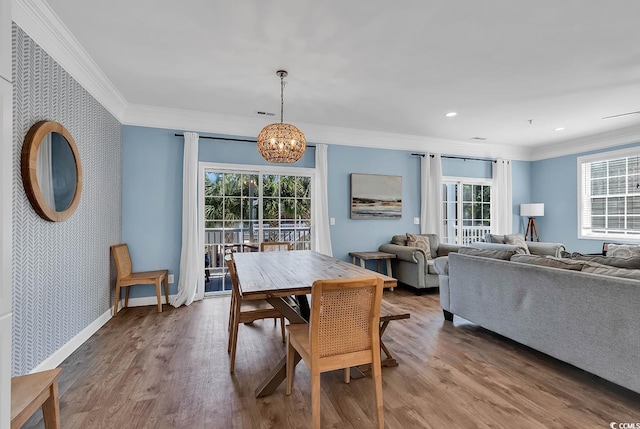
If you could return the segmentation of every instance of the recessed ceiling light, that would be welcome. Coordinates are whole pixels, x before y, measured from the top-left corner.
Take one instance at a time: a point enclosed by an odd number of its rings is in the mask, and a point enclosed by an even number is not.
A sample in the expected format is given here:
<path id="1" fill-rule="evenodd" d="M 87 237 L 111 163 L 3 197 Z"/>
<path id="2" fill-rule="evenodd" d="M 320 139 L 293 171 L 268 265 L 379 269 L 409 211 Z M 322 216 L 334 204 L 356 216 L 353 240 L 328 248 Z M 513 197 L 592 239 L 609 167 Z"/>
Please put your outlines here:
<path id="1" fill-rule="evenodd" d="M 454 117 L 458 115 L 458 113 L 456 112 L 449 112 L 444 116 L 449 117 Z"/>
<path id="2" fill-rule="evenodd" d="M 561 131 L 565 130 L 565 127 L 559 127 L 554 129 L 556 130 L 554 131 Z"/>

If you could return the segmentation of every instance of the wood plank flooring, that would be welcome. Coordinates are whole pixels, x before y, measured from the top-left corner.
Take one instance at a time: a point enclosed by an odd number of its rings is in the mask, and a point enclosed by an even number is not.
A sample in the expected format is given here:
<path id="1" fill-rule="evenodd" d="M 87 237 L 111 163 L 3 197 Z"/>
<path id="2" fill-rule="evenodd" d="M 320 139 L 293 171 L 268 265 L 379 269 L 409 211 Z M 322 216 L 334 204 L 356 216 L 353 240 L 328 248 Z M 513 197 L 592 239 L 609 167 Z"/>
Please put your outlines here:
<path id="1" fill-rule="evenodd" d="M 269 319 L 240 327 L 235 375 L 229 373 L 227 346 L 227 321 L 229 297 L 207 299 L 178 309 L 165 305 L 162 314 L 153 306 L 125 309 L 103 327 L 61 365 L 63 369 L 59 383 L 62 428 L 210 428 L 275 429 L 308 428 L 311 424 L 309 371 L 302 362 L 297 366 L 293 394 L 288 398 L 284 393 L 284 382 L 270 397 L 255 399 L 253 390 L 285 353 L 278 326 Z M 456 317 L 453 324 L 444 321 L 436 293 L 418 296 L 402 288 L 384 292 L 385 299 L 411 312 L 411 319 L 391 322 L 385 335 L 385 342 L 400 363 L 398 367 L 382 369 L 386 428 L 608 428 L 611 422 L 640 422 L 640 396 Z M 341 371 L 322 375 L 322 427 L 353 429 L 375 427 L 373 385 L 370 376 L 344 384 Z M 44 428 L 39 411 L 24 428 Z"/>

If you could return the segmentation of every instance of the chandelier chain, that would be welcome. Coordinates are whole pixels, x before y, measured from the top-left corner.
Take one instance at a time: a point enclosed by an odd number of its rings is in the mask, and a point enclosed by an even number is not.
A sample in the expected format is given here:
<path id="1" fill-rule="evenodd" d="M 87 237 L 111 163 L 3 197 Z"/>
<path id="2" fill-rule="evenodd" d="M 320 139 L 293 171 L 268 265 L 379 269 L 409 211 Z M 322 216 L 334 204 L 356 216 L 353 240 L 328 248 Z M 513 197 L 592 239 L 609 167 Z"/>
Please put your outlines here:
<path id="1" fill-rule="evenodd" d="M 284 84 L 284 77 L 281 73 L 280 77 L 281 81 L 281 123 L 283 123 L 283 110 L 284 98 L 283 94 Z"/>

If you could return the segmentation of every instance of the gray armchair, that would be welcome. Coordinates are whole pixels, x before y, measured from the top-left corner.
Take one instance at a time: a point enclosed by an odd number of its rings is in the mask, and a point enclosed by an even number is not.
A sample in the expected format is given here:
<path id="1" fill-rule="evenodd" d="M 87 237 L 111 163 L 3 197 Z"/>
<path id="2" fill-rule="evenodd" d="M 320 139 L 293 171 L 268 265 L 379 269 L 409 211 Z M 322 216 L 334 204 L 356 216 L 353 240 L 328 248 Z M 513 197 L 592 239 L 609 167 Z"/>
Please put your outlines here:
<path id="1" fill-rule="evenodd" d="M 425 253 L 422 249 L 415 247 L 408 247 L 406 244 L 406 235 L 397 235 L 393 236 L 391 243 L 380 245 L 379 251 L 396 254 L 396 259 L 391 259 L 392 265 L 393 275 L 399 282 L 416 288 L 418 293 L 430 288 L 437 288 L 439 285 L 438 275 L 435 270 L 434 263 L 435 258 L 445 256 L 452 252 L 457 252 L 461 246 L 448 244 L 444 243 L 440 243 L 438 235 L 434 234 L 420 234 L 427 238 L 430 246 L 431 259 L 427 259 Z"/>

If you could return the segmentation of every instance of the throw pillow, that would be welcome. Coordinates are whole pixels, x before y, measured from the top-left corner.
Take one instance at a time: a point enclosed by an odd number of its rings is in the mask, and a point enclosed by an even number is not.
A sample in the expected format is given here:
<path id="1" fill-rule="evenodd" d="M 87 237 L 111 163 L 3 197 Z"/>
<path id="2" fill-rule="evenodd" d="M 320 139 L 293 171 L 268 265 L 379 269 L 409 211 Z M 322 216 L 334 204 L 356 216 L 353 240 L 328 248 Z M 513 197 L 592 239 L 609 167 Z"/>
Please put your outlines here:
<path id="1" fill-rule="evenodd" d="M 422 236 L 410 233 L 406 233 L 407 241 L 407 247 L 415 247 L 419 248 L 423 250 L 427 259 L 432 259 L 431 251 L 430 250 L 430 246 L 426 238 Z"/>
<path id="2" fill-rule="evenodd" d="M 609 244 L 607 250 L 606 257 L 619 257 L 624 258 L 635 257 L 640 256 L 640 245 L 629 245 L 613 244 Z"/>
<path id="3" fill-rule="evenodd" d="M 461 247 L 458 251 L 458 253 L 463 254 L 474 256 L 485 257 L 489 258 L 505 260 L 509 260 L 515 253 L 516 255 L 516 250 L 498 250 L 484 249 L 469 247 Z"/>
<path id="4" fill-rule="evenodd" d="M 505 235 L 505 243 L 508 244 L 515 245 L 524 249 L 524 253 L 529 254 L 530 254 L 530 252 L 524 236 L 521 234 L 509 234 Z"/>
<path id="5" fill-rule="evenodd" d="M 407 239 L 406 235 L 394 235 L 392 238 L 391 243 L 394 244 L 402 246 L 406 246 L 407 244 Z"/>
<path id="6" fill-rule="evenodd" d="M 610 256 L 589 255 L 585 255 L 575 252 L 570 255 L 571 259 L 597 263 L 612 267 L 631 269 L 640 269 L 640 256 L 625 258 Z"/>
<path id="7" fill-rule="evenodd" d="M 505 235 L 501 235 L 491 234 L 489 233 L 485 235 L 485 237 L 484 241 L 488 243 L 494 243 L 505 244 Z"/>
<path id="8" fill-rule="evenodd" d="M 584 262 L 580 261 L 576 261 L 547 256 L 516 254 L 511 259 L 511 261 L 516 262 L 534 265 L 545 266 L 549 267 L 579 271 L 583 270 Z"/>

